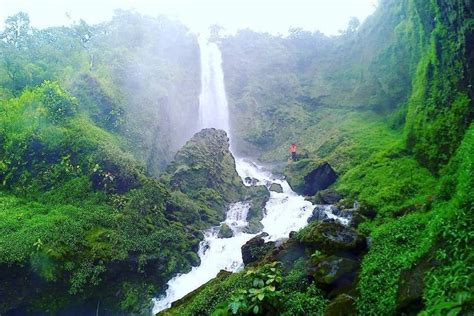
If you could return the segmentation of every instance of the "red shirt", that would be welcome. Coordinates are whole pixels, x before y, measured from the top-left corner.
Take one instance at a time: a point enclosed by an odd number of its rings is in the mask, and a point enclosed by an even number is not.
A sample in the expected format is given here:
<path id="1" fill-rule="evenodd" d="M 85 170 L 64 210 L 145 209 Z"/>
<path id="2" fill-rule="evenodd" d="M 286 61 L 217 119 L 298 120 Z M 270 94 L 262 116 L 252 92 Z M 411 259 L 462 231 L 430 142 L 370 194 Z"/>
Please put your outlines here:
<path id="1" fill-rule="evenodd" d="M 294 144 L 293 143 L 290 147 L 290 151 L 293 153 L 296 153 L 297 149 L 297 146 Z"/>

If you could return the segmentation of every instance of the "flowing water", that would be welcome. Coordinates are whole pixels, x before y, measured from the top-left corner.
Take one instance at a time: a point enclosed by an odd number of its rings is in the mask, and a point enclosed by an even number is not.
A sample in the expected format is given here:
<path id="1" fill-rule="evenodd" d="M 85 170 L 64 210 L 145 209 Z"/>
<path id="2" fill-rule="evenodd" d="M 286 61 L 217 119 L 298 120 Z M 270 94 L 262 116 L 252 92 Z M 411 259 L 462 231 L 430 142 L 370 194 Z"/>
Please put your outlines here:
<path id="1" fill-rule="evenodd" d="M 201 265 L 193 268 L 189 273 L 177 275 L 168 282 L 168 288 L 164 296 L 154 299 L 154 305 L 153 312 L 156 313 L 171 306 L 171 303 L 181 298 L 216 276 L 220 270 L 237 271 L 243 267 L 241 252 L 241 247 L 255 235 L 245 233 L 241 230 L 248 224 L 246 220 L 249 205 L 243 202 L 230 205 L 224 222 L 232 229 L 234 237 L 223 239 L 217 237 L 219 227 L 214 227 L 204 232 L 204 239 L 200 244 L 198 254 L 201 260 Z M 268 187 L 273 183 L 281 184 L 283 193 L 270 192 L 270 200 L 266 203 L 264 217 L 262 221 L 264 231 L 270 235 L 265 240 L 275 240 L 288 237 L 290 231 L 296 231 L 305 226 L 314 206 L 302 197 L 293 192 L 286 181 L 276 178 L 272 173 L 248 159 L 236 158 L 236 170 L 246 186 L 244 179 L 248 177 L 255 179 L 253 185 L 264 185 Z M 202 128 L 209 127 L 219 128 L 229 132 L 228 108 L 223 77 L 221 54 L 217 45 L 200 37 L 202 91 L 200 97 L 200 122 Z M 338 218 L 327 209 L 326 214 L 331 218 Z"/>
<path id="2" fill-rule="evenodd" d="M 229 133 L 229 114 L 224 82 L 224 76 L 222 68 L 222 59 L 220 51 L 216 43 L 210 42 L 205 37 L 201 35 L 199 39 L 201 66 L 201 93 L 199 97 L 199 115 L 200 129 L 213 127 L 214 128 L 221 129 Z"/>

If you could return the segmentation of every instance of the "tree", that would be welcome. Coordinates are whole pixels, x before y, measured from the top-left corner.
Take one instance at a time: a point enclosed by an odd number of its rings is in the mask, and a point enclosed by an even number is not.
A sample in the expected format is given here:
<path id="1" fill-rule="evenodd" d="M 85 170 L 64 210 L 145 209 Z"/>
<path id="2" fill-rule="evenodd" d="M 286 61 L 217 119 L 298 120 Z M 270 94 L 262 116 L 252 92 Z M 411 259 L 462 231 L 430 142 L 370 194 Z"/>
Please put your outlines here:
<path id="1" fill-rule="evenodd" d="M 89 57 L 89 68 L 91 71 L 94 65 L 94 56 L 90 48 L 89 44 L 94 35 L 94 28 L 86 23 L 84 20 L 80 19 L 79 23 L 75 25 L 74 24 L 73 31 L 74 33 L 79 40 L 81 45 L 86 51 Z"/>
<path id="2" fill-rule="evenodd" d="M 351 17 L 348 23 L 348 24 L 347 28 L 346 33 L 353 33 L 359 28 L 360 24 L 360 22 L 358 18 L 356 17 Z"/>
<path id="3" fill-rule="evenodd" d="M 9 17 L 5 20 L 5 29 L 1 37 L 6 43 L 14 47 L 19 50 L 23 49 L 28 47 L 28 40 L 31 29 L 30 26 L 30 20 L 28 14 L 24 12 L 21 12 Z"/>

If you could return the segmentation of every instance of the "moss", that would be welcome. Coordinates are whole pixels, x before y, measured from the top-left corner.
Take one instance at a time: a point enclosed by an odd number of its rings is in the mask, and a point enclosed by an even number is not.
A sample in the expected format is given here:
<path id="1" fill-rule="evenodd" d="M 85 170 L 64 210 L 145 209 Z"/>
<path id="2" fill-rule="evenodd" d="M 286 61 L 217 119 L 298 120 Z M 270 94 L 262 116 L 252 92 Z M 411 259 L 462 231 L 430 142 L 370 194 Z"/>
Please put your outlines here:
<path id="1" fill-rule="evenodd" d="M 431 245 L 430 237 L 426 232 L 426 226 L 432 214 L 410 214 L 399 219 L 391 221 L 376 228 L 371 235 L 372 241 L 367 256 L 363 259 L 358 288 L 360 292 L 360 298 L 357 302 L 357 309 L 359 313 L 368 315 L 387 314 L 394 314 L 396 307 L 396 296 L 399 276 L 401 271 L 409 267 L 427 251 Z M 379 290 L 384 288 L 384 292 Z"/>
<path id="2" fill-rule="evenodd" d="M 220 238 L 229 238 L 233 237 L 233 232 L 231 228 L 226 224 L 222 224 L 219 229 L 218 236 Z"/>
<path id="3" fill-rule="evenodd" d="M 301 160 L 291 163 L 285 168 L 285 173 L 286 179 L 294 191 L 299 192 L 303 192 L 305 189 L 305 182 L 304 177 L 319 166 L 322 162 L 321 160 L 307 159 L 301 159 Z"/>
<path id="4" fill-rule="evenodd" d="M 230 274 L 227 272 L 220 272 L 218 276 L 196 290 L 175 303 L 173 307 L 164 311 L 157 315 L 210 315 L 215 308 L 222 302 L 228 301 L 233 293 L 236 293 L 238 289 L 242 289 L 250 286 L 251 282 L 250 278 L 245 278 L 243 273 L 238 273 Z"/>
<path id="5" fill-rule="evenodd" d="M 224 131 L 213 129 L 205 129 L 198 133 L 181 148 L 176 155 L 174 160 L 167 169 L 162 178 L 173 190 L 180 191 L 191 197 L 201 201 L 208 205 L 208 207 L 214 210 L 214 214 L 207 212 L 208 221 L 223 220 L 227 205 L 232 202 L 237 202 L 243 198 L 246 190 L 242 182 L 235 169 L 235 161 L 229 150 L 229 145 L 227 136 Z"/>

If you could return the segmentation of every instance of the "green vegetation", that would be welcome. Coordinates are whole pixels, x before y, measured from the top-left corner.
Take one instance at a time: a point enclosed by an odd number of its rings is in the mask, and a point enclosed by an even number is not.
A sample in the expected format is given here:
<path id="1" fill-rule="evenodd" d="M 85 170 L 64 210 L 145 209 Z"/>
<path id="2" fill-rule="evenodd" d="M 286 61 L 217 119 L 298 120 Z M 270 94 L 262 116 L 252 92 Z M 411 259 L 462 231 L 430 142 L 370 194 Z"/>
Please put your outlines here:
<path id="1" fill-rule="evenodd" d="M 2 189 L 0 196 L 0 265 L 7 274 L 2 273 L 2 311 L 18 308 L 51 311 L 94 299 L 104 301 L 106 307 L 138 312 L 149 306 L 151 297 L 174 272 L 188 269 L 197 262 L 194 257 L 187 255 L 200 242 L 195 237 L 203 224 L 196 220 L 194 228 L 183 229 L 184 218 L 169 216 L 168 209 L 173 209 L 173 202 L 167 189 L 159 182 L 145 176 L 143 167 L 127 152 L 123 139 L 97 126 L 82 112 L 78 110 L 78 101 L 55 82 L 46 81 L 38 87 L 26 90 L 18 97 L 5 102 L 0 110 L 1 143 L 0 178 Z M 59 298 L 57 305 L 49 307 L 49 298 L 52 294 Z M 23 281 L 13 281 L 21 275 Z M 142 294 L 133 298 L 137 290 Z"/>
<path id="2" fill-rule="evenodd" d="M 323 162 L 328 162 L 339 176 L 330 189 L 343 196 L 340 206 L 351 206 L 358 200 L 358 223 L 348 227 L 329 222 L 314 222 L 281 245 L 263 244 L 262 259 L 240 273 L 223 273 L 179 301 L 163 315 L 229 315 L 233 314 L 336 315 L 343 309 L 362 315 L 420 314 L 425 315 L 466 315 L 474 312 L 473 277 L 474 144 L 472 71 L 473 9 L 466 0 L 381 0 L 377 11 L 360 26 L 355 19 L 341 35 L 332 38 L 294 28 L 287 38 L 245 30 L 231 36 L 216 37 L 221 47 L 236 151 L 282 167 L 297 190 L 306 175 Z M 203 230 L 222 221 L 227 204 L 238 201 L 251 201 L 249 232 L 260 231 L 264 205 L 269 193 L 265 188 L 245 188 L 237 176 L 226 133 L 210 129 L 195 134 L 199 89 L 199 53 L 196 37 L 180 24 L 162 17 L 154 18 L 119 10 L 111 21 L 96 26 L 78 20 L 70 27 L 33 29 L 25 12 L 8 18 L 0 38 L 0 302 L 0 313 L 55 313 L 77 307 L 93 310 L 98 306 L 111 313 L 148 313 L 152 296 L 162 291 L 168 278 L 199 264 L 197 253 Z M 287 163 L 289 144 L 297 142 L 301 160 Z"/>
<path id="3" fill-rule="evenodd" d="M 190 81 L 185 93 L 175 93 L 177 83 L 181 86 L 185 76 L 198 76 L 197 42 L 182 25 L 162 18 L 157 19 L 147 18 L 131 12 L 119 12 L 111 22 L 93 27 L 81 21 L 69 28 L 32 29 L 27 14 L 20 13 L 7 19 L 0 43 L 0 266 L 0 313 L 16 312 L 27 313 L 44 312 L 54 314 L 62 310 L 78 307 L 93 310 L 100 304 L 101 309 L 112 312 L 143 313 L 149 310 L 152 297 L 162 290 L 166 282 L 176 273 L 186 271 L 200 262 L 196 252 L 202 236 L 201 230 L 217 222 L 228 199 L 226 192 L 201 194 L 207 203 L 215 196 L 216 203 L 207 205 L 179 191 L 171 191 L 167 185 L 149 176 L 159 172 L 189 135 L 175 130 L 191 131 L 185 116 L 161 118 L 153 108 L 186 107 L 191 119 L 197 104 L 198 86 Z M 145 60 L 150 77 L 146 80 L 138 77 Z M 144 82 L 153 86 L 153 91 L 136 86 Z M 152 95 L 155 102 L 143 102 Z M 220 215 L 206 217 L 207 213 Z"/>
<path id="4" fill-rule="evenodd" d="M 326 236 L 337 236 L 337 230 L 311 224 L 297 235 L 298 242 L 314 253 L 310 259 L 300 259 L 307 269 L 295 264 L 287 267 L 282 280 L 283 285 L 295 275 L 301 275 L 312 286 L 321 291 L 319 309 L 313 314 L 337 314 L 340 307 L 354 308 L 353 313 L 364 315 L 420 314 L 425 315 L 468 315 L 474 310 L 472 256 L 469 246 L 474 242 L 472 231 L 473 154 L 472 51 L 473 8 L 462 1 L 383 0 L 373 15 L 362 25 L 352 24 L 341 36 L 333 38 L 296 29 L 286 38 L 246 30 L 221 38 L 221 43 L 235 140 L 241 152 L 267 162 L 283 165 L 289 157 L 289 144 L 297 142 L 302 159 L 287 164 L 284 171 L 297 190 L 302 186 L 304 177 L 326 160 L 340 176 L 332 189 L 345 196 L 340 205 L 350 205 L 357 199 L 362 220 L 357 230 L 370 238 L 368 253 L 358 252 L 362 257 L 355 286 L 343 289 L 343 296 L 333 292 L 324 275 L 326 267 L 340 267 L 344 274 L 343 263 L 355 265 L 352 257 L 357 250 L 329 247 L 324 243 Z M 280 290 L 280 299 L 293 307 L 291 314 L 298 314 L 298 297 L 310 307 L 308 295 L 296 289 L 288 296 Z M 243 295 L 236 302 L 249 307 L 249 298 Z M 341 260 L 323 253 L 331 248 Z M 268 254 L 261 262 L 253 263 L 258 266 L 269 260 Z M 258 313 L 271 313 L 273 306 L 262 311 Z M 284 315 L 286 307 L 280 306 L 279 313 Z M 249 294 L 252 285 L 242 290 Z M 291 248 L 294 242 L 290 240 L 286 246 Z"/>

